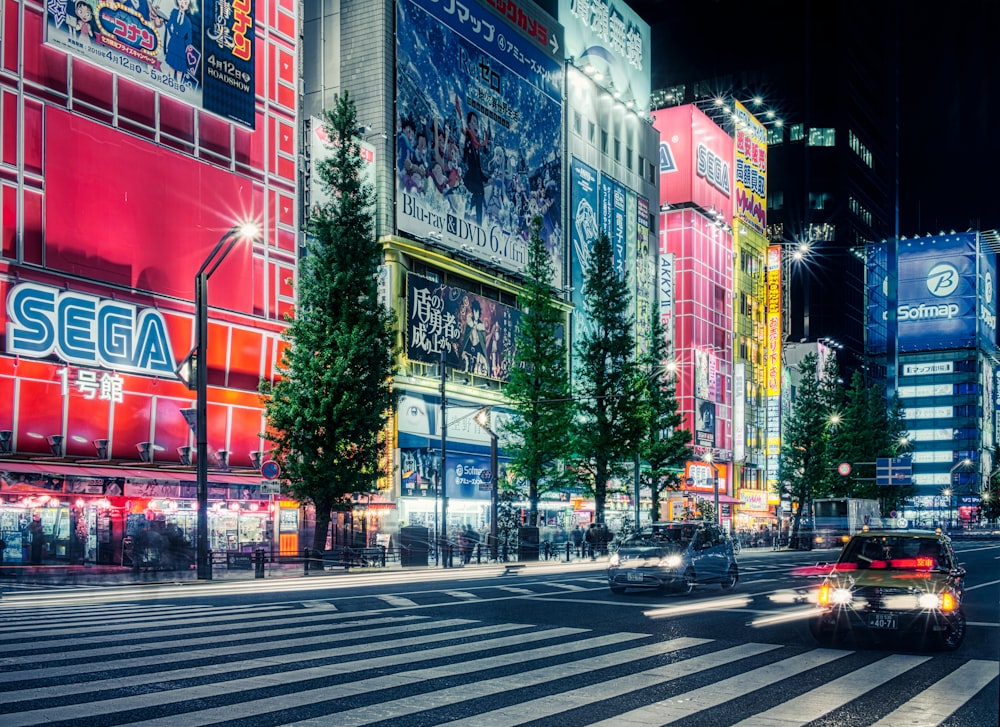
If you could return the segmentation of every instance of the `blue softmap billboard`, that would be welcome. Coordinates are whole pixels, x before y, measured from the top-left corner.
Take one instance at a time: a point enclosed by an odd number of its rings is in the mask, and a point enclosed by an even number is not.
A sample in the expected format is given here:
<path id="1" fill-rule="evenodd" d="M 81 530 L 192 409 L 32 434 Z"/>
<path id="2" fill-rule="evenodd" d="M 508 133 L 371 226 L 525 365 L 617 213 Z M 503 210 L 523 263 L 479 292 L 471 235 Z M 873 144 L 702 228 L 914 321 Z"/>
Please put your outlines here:
<path id="1" fill-rule="evenodd" d="M 898 251 L 898 350 L 903 353 L 947 349 L 982 347 L 991 349 L 996 347 L 996 255 L 979 251 L 979 233 L 969 232 L 900 241 Z M 884 325 L 887 283 L 885 246 L 881 245 L 869 252 L 869 318 Z M 869 338 L 874 351 L 885 350 L 885 340 Z"/>
<path id="2" fill-rule="evenodd" d="M 551 255 L 557 286 L 563 282 L 560 224 L 561 206 L 561 117 L 562 67 L 539 46 L 513 30 L 501 16 L 471 0 L 462 4 L 429 0 L 401 0 L 396 3 L 396 84 L 397 88 L 396 223 L 400 230 L 511 272 L 522 272 L 526 263 L 530 220 L 542 217 L 542 236 Z"/>

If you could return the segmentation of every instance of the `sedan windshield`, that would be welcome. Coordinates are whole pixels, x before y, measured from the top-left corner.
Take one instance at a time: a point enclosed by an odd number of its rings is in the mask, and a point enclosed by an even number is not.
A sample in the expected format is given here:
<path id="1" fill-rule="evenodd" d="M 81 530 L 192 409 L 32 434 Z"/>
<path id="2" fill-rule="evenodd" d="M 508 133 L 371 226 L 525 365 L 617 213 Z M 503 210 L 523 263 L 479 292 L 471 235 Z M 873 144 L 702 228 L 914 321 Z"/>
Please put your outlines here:
<path id="1" fill-rule="evenodd" d="M 680 528 L 659 528 L 653 531 L 645 531 L 631 535 L 621 544 L 625 546 L 664 547 L 675 547 L 679 548 L 687 545 L 693 537 L 695 530 L 691 528 L 684 529 Z"/>
<path id="2" fill-rule="evenodd" d="M 837 570 L 867 569 L 924 570 L 948 569 L 950 565 L 947 554 L 936 539 L 907 536 L 874 536 L 870 537 L 856 537 L 849 542 L 837 564 Z"/>

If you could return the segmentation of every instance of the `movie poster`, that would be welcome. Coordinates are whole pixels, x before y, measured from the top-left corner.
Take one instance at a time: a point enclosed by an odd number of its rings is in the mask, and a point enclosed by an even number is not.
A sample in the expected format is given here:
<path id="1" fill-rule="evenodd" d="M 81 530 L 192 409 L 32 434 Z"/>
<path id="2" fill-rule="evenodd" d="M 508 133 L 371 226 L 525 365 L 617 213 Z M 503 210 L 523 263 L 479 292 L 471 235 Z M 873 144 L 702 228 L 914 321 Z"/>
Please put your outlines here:
<path id="1" fill-rule="evenodd" d="M 560 222 L 561 210 L 561 66 L 507 26 L 505 20 L 473 2 L 460 4 L 413 0 L 396 2 L 397 65 L 396 178 L 398 228 L 418 238 L 432 241 L 508 272 L 524 272 L 531 219 L 542 218 L 541 235 L 552 258 L 556 286 L 563 281 Z"/>

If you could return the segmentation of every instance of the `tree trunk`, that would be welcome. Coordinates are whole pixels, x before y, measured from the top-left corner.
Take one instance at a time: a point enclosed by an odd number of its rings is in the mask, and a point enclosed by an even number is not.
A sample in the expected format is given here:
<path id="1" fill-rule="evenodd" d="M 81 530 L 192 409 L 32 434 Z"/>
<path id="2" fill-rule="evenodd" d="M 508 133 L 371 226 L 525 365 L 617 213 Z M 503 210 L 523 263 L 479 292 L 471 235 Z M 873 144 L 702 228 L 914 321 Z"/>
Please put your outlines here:
<path id="1" fill-rule="evenodd" d="M 317 553 L 321 553 L 324 551 L 331 521 L 331 514 L 332 506 L 328 503 L 315 503 L 315 526 L 312 543 L 311 550 Z M 314 567 L 318 569 L 322 569 L 321 563 L 314 562 L 310 562 L 310 570 Z M 319 555 L 313 555 L 312 558 L 319 558 Z"/>

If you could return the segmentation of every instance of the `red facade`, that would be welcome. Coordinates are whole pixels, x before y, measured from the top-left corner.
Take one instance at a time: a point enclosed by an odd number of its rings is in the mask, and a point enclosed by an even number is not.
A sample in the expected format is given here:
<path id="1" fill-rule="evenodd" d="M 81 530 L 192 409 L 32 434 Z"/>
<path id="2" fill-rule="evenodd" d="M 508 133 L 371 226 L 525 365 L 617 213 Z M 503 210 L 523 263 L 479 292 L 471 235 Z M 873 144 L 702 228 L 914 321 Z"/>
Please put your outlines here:
<path id="1" fill-rule="evenodd" d="M 209 451 L 228 453 L 228 470 L 219 466 L 209 474 L 217 500 L 267 500 L 255 492 L 260 476 L 241 476 L 233 470 L 251 471 L 254 453 L 267 450 L 258 382 L 272 376 L 285 314 L 291 312 L 296 271 L 296 4 L 291 0 L 256 0 L 253 47 L 254 128 L 233 122 L 105 68 L 84 53 L 69 53 L 46 43 L 46 7 L 53 3 L 4 0 L 0 68 L 0 296 L 5 301 L 0 366 L 0 437 L 10 437 L 0 456 L 2 506 L 34 508 L 52 499 L 70 502 L 77 522 L 94 498 L 105 512 L 110 502 L 116 521 L 151 510 L 161 499 L 184 512 L 187 472 L 143 469 L 149 465 L 181 465 L 195 440 L 181 410 L 194 406 L 194 395 L 172 372 L 193 346 L 195 273 L 217 241 L 237 224 L 254 220 L 263 232 L 254 243 L 236 246 L 208 283 Z M 45 510 L 54 555 L 61 555 L 63 513 Z M 93 471 L 94 460 L 130 468 L 116 487 Z M 57 458 L 62 482 L 35 471 L 39 456 Z M 13 509 L 0 530 L 17 530 Z M 98 517 L 94 537 L 103 544 L 103 526 Z"/>

